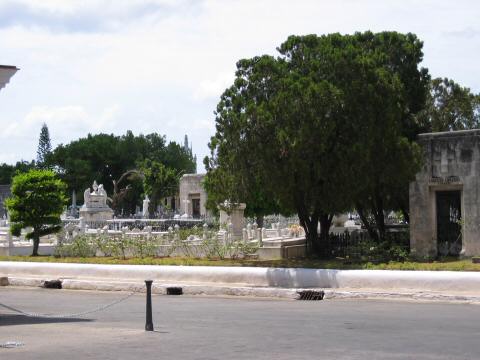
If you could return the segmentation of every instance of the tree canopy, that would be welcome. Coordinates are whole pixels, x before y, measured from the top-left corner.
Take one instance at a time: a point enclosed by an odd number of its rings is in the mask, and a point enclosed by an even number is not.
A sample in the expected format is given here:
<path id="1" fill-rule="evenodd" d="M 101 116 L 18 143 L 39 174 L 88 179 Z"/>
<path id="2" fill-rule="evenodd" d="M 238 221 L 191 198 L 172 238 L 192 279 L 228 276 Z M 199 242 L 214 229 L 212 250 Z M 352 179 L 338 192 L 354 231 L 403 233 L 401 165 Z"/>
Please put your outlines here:
<path id="1" fill-rule="evenodd" d="M 16 174 L 21 173 L 27 172 L 31 169 L 35 168 L 35 161 L 28 162 L 23 160 L 18 162 L 14 165 L 10 165 L 5 163 L 0 164 L 0 184 L 7 185 L 11 184 L 13 178 Z"/>
<path id="2" fill-rule="evenodd" d="M 22 229 L 30 227 L 33 229 L 25 236 L 29 239 L 33 239 L 34 244 L 32 256 L 38 255 L 40 237 L 56 232 L 61 229 L 61 223 L 60 216 L 63 211 L 66 200 L 65 192 L 66 186 L 64 182 L 59 179 L 53 171 L 33 169 L 27 172 L 16 175 L 13 179 L 11 190 L 13 195 L 5 201 L 6 206 L 10 216 L 11 225 L 10 230 L 13 235 L 19 236 Z"/>
<path id="3" fill-rule="evenodd" d="M 430 83 L 425 109 L 419 116 L 424 132 L 431 132 L 463 130 L 479 128 L 480 124 L 480 94 L 473 94 L 470 89 L 462 86 L 450 79 L 446 78 L 435 78 Z"/>
<path id="4" fill-rule="evenodd" d="M 195 171 L 195 164 L 191 153 L 175 142 L 167 142 L 165 137 L 155 133 L 136 136 L 129 130 L 124 136 L 116 136 L 112 134 L 105 134 L 89 135 L 85 138 L 81 138 L 64 145 L 59 145 L 53 152 L 49 158 L 49 163 L 59 174 L 62 179 L 67 183 L 69 191 L 76 190 L 77 193 L 82 193 L 95 179 L 99 183 L 103 183 L 108 194 L 114 194 L 114 182 L 117 182 L 118 188 L 115 193 L 119 194 L 124 190 L 121 197 L 117 197 L 114 210 L 118 213 L 122 209 L 129 213 L 134 212 L 136 205 L 140 205 L 143 191 L 142 180 L 137 176 L 130 176 L 119 182 L 123 174 L 135 169 L 139 170 L 140 165 L 147 159 L 162 164 L 166 167 L 177 172 L 183 171 L 187 173 Z"/>
<path id="5" fill-rule="evenodd" d="M 290 36 L 278 49 L 280 57 L 262 56 L 238 61 L 235 83 L 223 93 L 216 110 L 216 133 L 210 143 L 211 157 L 205 161 L 210 164 L 208 177 L 216 172 L 228 174 L 225 187 L 240 199 L 246 196 L 236 191 L 237 184 L 243 184 L 240 189 L 258 189 L 254 184 L 259 184 L 269 196 L 274 198 L 281 212 L 296 211 L 307 235 L 307 241 L 314 251 L 320 251 L 322 242 L 328 234 L 333 215 L 358 205 L 366 218 L 382 225 L 380 217 L 397 184 L 411 180 L 417 170 L 419 150 L 412 141 L 418 128 L 415 115 L 423 107 L 429 77 L 427 71 L 418 67 L 422 59 L 422 44 L 415 35 L 386 32 L 376 34 L 365 32 L 352 35 Z M 317 233 L 318 221 L 322 224 L 320 238 Z"/>

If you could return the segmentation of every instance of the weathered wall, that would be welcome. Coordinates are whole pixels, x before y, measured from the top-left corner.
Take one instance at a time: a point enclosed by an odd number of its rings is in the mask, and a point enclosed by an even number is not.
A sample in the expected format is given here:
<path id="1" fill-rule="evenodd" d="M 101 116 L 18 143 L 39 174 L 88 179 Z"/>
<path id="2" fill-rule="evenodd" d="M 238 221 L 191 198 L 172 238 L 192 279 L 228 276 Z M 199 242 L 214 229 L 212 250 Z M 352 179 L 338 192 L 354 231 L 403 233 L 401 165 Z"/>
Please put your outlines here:
<path id="1" fill-rule="evenodd" d="M 480 130 L 462 131 L 424 134 L 419 135 L 419 141 L 424 151 L 424 162 L 422 170 L 417 174 L 415 181 L 410 184 L 410 216 L 411 248 L 413 253 L 420 256 L 437 256 L 436 198 L 435 193 L 439 191 L 461 190 L 461 209 L 463 224 L 462 253 L 467 256 L 480 255 L 480 219 L 479 204 L 480 198 L 479 190 L 480 160 Z"/>

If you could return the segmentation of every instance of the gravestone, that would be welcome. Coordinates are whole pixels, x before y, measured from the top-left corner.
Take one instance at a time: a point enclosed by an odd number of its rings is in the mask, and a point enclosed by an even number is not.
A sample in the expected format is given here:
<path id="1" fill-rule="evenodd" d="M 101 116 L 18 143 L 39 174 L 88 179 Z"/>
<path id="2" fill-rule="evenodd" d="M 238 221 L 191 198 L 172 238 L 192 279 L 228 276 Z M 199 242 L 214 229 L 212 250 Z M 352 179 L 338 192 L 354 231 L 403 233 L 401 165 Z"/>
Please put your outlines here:
<path id="1" fill-rule="evenodd" d="M 225 226 L 231 223 L 231 227 L 232 235 L 233 240 L 237 240 L 242 239 L 243 235 L 242 231 L 245 225 L 244 211 L 247 205 L 243 203 L 235 204 L 230 204 L 229 202 L 225 202 L 221 208 L 220 206 L 220 224 Z"/>

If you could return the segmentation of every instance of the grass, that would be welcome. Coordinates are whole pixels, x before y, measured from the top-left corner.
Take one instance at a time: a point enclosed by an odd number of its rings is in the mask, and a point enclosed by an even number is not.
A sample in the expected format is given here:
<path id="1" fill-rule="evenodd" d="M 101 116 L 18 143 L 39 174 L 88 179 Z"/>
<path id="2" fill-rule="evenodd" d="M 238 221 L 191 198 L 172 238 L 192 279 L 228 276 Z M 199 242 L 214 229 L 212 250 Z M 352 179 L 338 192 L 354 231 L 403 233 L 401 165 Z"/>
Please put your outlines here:
<path id="1" fill-rule="evenodd" d="M 147 265 L 200 266 L 234 266 L 273 267 L 313 268 L 332 269 L 361 269 L 384 270 L 399 270 L 440 271 L 444 270 L 449 271 L 480 271 L 480 264 L 473 264 L 470 259 L 465 259 L 461 260 L 450 258 L 446 258 L 430 262 L 409 261 L 401 262 L 397 262 L 393 261 L 375 264 L 368 262 L 349 263 L 341 259 L 324 260 L 320 259 L 290 259 L 268 260 L 232 260 L 228 259 L 218 260 L 167 257 L 163 258 L 136 258 L 122 259 L 110 257 L 91 257 L 83 258 L 75 257 L 58 258 L 51 256 L 40 256 L 36 257 L 26 256 L 0 256 L 0 261 L 54 262 L 59 263 L 74 263 L 107 264 Z"/>

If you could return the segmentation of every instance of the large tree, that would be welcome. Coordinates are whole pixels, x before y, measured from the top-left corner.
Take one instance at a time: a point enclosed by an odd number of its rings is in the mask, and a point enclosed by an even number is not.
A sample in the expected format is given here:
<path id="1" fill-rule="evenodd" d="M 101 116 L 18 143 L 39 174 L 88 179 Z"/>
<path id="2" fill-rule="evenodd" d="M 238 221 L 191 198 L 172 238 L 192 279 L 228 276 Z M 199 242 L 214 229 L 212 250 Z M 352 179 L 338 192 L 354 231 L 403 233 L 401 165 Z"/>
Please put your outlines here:
<path id="1" fill-rule="evenodd" d="M 360 86 L 353 86 L 349 89 L 352 97 L 353 110 L 364 118 L 363 122 L 361 152 L 358 159 L 363 166 L 359 172 L 362 177 L 355 185 L 357 190 L 355 201 L 356 208 L 371 236 L 379 241 L 385 240 L 385 213 L 391 210 L 401 210 L 408 216 L 408 184 L 420 168 L 421 151 L 415 142 L 416 136 L 422 129 L 417 117 L 425 105 L 430 78 L 426 69 L 418 67 L 423 58 L 422 48 L 423 44 L 414 34 L 401 34 L 394 32 L 386 32 L 375 34 L 368 32 L 355 35 L 355 43 L 362 48 L 372 72 L 365 78 Z"/>
<path id="2" fill-rule="evenodd" d="M 389 196 L 388 189 L 394 185 L 407 183 L 414 175 L 417 168 L 418 149 L 412 142 L 416 130 L 415 115 L 422 107 L 428 75 L 426 71 L 417 68 L 421 58 L 421 42 L 412 34 L 365 32 L 352 35 L 292 36 L 279 47 L 280 57 L 264 56 L 238 61 L 235 83 L 224 92 L 217 107 L 216 133 L 211 142 L 212 156 L 217 168 L 230 174 L 235 184 L 253 174 L 268 194 L 273 194 L 282 211 L 296 211 L 307 236 L 307 242 L 316 253 L 321 251 L 323 241 L 327 238 L 333 215 L 357 204 L 363 215 L 374 212 L 372 229 L 382 223 L 381 217 Z M 319 221 L 321 225 L 320 238 L 317 231 Z"/>
<path id="3" fill-rule="evenodd" d="M 343 98 L 341 92 L 326 80 L 315 78 L 311 67 L 322 66 L 322 59 L 315 60 L 314 56 L 309 57 L 307 64 L 299 64 L 289 51 L 295 51 L 291 46 L 297 40 L 306 45 L 317 37 L 312 36 L 303 38 L 291 37 L 280 51 L 284 56 L 277 58 L 266 56 L 238 61 L 235 84 L 225 91 L 217 108 L 217 132 L 212 141 L 212 154 L 221 169 L 227 169 L 237 181 L 250 182 L 249 177 L 253 177 L 278 204 L 281 212 L 296 212 L 306 232 L 308 244 L 316 253 L 321 250 L 317 229 L 319 221 L 323 223 L 321 240 L 325 239 L 334 213 L 347 209 L 349 189 L 346 180 L 350 171 L 350 161 L 353 151 L 348 147 L 352 132 L 346 129 L 355 124 L 345 121 L 345 113 L 342 109 Z"/>
<path id="4" fill-rule="evenodd" d="M 33 229 L 26 234 L 26 238 L 33 240 L 33 257 L 38 255 L 39 242 L 41 237 L 59 231 L 61 227 L 61 223 L 60 216 L 66 203 L 65 191 L 66 187 L 65 183 L 58 178 L 53 171 L 45 170 L 38 170 L 34 169 L 26 173 L 19 174 L 14 177 L 11 190 L 13 195 L 6 200 L 6 206 L 10 216 L 11 223 L 10 230 L 13 235 L 19 236 L 22 229 L 31 228 Z"/>

